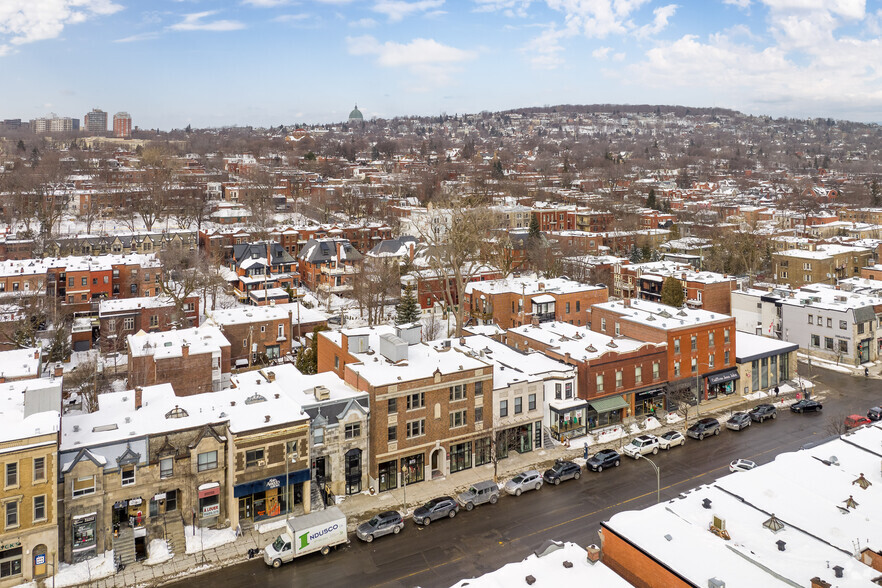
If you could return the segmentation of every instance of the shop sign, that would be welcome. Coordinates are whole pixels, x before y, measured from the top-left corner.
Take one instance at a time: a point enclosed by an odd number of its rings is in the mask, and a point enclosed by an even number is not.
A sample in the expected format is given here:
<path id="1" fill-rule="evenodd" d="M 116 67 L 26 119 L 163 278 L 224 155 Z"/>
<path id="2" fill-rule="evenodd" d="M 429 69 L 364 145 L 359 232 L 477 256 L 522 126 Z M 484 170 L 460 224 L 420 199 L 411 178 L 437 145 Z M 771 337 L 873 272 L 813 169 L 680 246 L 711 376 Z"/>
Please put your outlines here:
<path id="1" fill-rule="evenodd" d="M 35 566 L 44 565 L 46 561 L 46 557 L 45 554 L 36 554 L 35 557 L 34 564 Z"/>
<path id="2" fill-rule="evenodd" d="M 220 490 L 219 486 L 215 486 L 215 487 L 204 490 L 200 490 L 198 493 L 198 498 L 204 498 L 218 495 L 220 494 Z"/>
<path id="3" fill-rule="evenodd" d="M 129 506 L 136 506 L 141 505 L 143 499 L 139 498 L 133 498 L 135 499 L 130 499 L 128 502 Z"/>
<path id="4" fill-rule="evenodd" d="M 154 501 L 158 501 L 165 500 L 166 498 L 166 493 L 159 493 L 155 495 L 154 495 L 153 499 Z"/>
<path id="5" fill-rule="evenodd" d="M 212 505 L 206 505 L 202 507 L 202 517 L 205 518 L 215 517 L 219 516 L 220 512 L 220 504 L 214 504 Z"/>
<path id="6" fill-rule="evenodd" d="M 0 551 L 3 551 L 16 548 L 21 547 L 21 543 L 20 541 L 17 541 L 6 544 L 0 544 Z"/>
<path id="7" fill-rule="evenodd" d="M 266 488 L 268 489 L 272 489 L 279 488 L 280 486 L 280 482 L 278 478 L 271 478 L 267 480 L 266 484 Z"/>

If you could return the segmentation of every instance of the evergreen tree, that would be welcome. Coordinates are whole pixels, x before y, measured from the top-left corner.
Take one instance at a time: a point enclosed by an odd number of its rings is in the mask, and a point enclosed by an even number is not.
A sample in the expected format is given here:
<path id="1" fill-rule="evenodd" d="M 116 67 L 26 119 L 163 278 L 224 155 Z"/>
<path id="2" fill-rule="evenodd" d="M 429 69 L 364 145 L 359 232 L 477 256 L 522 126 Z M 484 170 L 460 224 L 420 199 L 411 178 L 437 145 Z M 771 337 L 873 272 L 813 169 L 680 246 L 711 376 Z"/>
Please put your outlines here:
<path id="1" fill-rule="evenodd" d="M 495 179 L 500 180 L 505 178 L 503 168 L 500 160 L 497 159 L 493 164 L 491 176 Z"/>
<path id="2" fill-rule="evenodd" d="M 541 236 L 540 224 L 536 215 L 531 215 L 531 218 L 529 228 L 529 239 L 539 239 Z"/>
<path id="3" fill-rule="evenodd" d="M 17 150 L 22 153 L 26 153 L 26 147 L 22 139 L 21 141 L 21 138 L 18 142 L 17 146 Z"/>
<path id="4" fill-rule="evenodd" d="M 667 277 L 664 282 L 661 293 L 661 303 L 673 307 L 681 307 L 684 303 L 685 299 L 682 285 L 678 279 L 671 277 Z"/>
<path id="5" fill-rule="evenodd" d="M 396 309 L 397 313 L 396 320 L 396 324 L 405 324 L 417 322 L 420 317 L 420 310 L 416 296 L 414 294 L 413 287 L 411 284 L 407 284 L 404 289 L 404 293 Z"/>
<path id="6" fill-rule="evenodd" d="M 317 351 L 318 333 L 321 331 L 329 330 L 325 327 L 320 325 L 313 328 L 313 335 L 311 345 L 300 350 L 295 361 L 295 365 L 300 372 L 304 374 L 313 374 L 317 373 L 317 359 L 318 355 Z"/>
<path id="7" fill-rule="evenodd" d="M 654 189 L 650 189 L 646 202 L 646 206 L 649 208 L 656 209 L 657 207 L 657 201 L 655 191 Z"/>
<path id="8" fill-rule="evenodd" d="M 631 263 L 642 263 L 644 260 L 642 251 L 635 246 L 633 246 L 630 252 L 629 257 Z"/>
<path id="9" fill-rule="evenodd" d="M 882 190 L 879 185 L 876 179 L 873 179 L 870 187 L 871 205 L 874 207 L 879 207 L 882 203 Z"/>

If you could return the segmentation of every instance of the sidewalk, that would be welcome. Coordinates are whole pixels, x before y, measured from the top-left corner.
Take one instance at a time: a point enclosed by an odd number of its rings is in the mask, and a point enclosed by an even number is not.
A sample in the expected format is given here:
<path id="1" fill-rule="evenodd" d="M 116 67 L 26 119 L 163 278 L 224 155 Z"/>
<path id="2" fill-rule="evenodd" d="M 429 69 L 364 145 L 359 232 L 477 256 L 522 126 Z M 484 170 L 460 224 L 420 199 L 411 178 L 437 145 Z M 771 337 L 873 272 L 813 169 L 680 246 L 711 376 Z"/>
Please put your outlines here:
<path id="1" fill-rule="evenodd" d="M 800 351 L 797 354 L 799 363 L 809 366 L 809 369 L 815 368 L 819 368 L 860 377 L 865 377 L 865 367 L 870 378 L 882 378 L 882 362 L 869 362 L 862 364 L 856 366 L 843 361 L 837 362 L 815 357 Z"/>
<path id="2" fill-rule="evenodd" d="M 248 549 L 261 549 L 272 541 L 284 524 L 283 518 L 258 523 L 254 529 L 244 532 L 234 541 L 219 545 L 206 540 L 208 545 L 217 545 L 193 554 L 178 554 L 164 562 L 151 566 L 140 563 L 130 565 L 122 572 L 102 579 L 80 584 L 62 583 L 57 585 L 73 585 L 100 588 L 149 587 L 174 582 L 186 577 L 246 561 Z M 618 449 L 636 434 L 651 432 L 658 435 L 667 430 L 684 427 L 683 418 L 675 413 L 670 413 L 659 421 L 652 417 L 639 420 L 631 418 L 621 425 L 610 427 L 573 440 L 569 447 L 559 444 L 523 454 L 514 453 L 497 464 L 498 482 L 502 483 L 520 471 L 531 469 L 543 471 L 552 465 L 555 459 L 571 459 L 584 466 L 585 444 L 589 456 L 604 448 Z M 367 492 L 339 499 L 338 506 L 347 515 L 349 531 L 374 514 L 386 510 L 405 511 L 406 493 L 406 517 L 417 507 L 434 497 L 445 495 L 454 496 L 475 482 L 493 479 L 494 467 L 492 463 L 445 476 L 374 495 Z M 759 392 L 746 396 L 736 394 L 707 401 L 689 408 L 687 423 L 692 424 L 697 417 L 715 416 L 723 420 L 736 410 L 745 410 L 762 402 L 770 402 L 783 409 L 801 392 L 800 385 L 811 388 L 815 385 L 807 379 L 801 382 L 781 384 L 778 398 Z M 186 532 L 191 533 L 192 527 L 185 527 Z"/>

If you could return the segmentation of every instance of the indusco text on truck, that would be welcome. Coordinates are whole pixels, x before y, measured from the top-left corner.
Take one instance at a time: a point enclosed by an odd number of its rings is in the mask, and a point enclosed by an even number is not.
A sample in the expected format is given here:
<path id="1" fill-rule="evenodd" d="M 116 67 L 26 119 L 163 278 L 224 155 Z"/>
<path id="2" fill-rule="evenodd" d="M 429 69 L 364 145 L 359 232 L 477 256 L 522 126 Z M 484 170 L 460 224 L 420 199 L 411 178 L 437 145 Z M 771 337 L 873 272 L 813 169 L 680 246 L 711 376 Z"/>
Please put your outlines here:
<path id="1" fill-rule="evenodd" d="M 318 551 L 325 555 L 329 552 L 331 548 L 343 543 L 347 543 L 347 524 L 345 515 L 336 507 L 331 507 L 324 510 L 293 518 L 287 521 L 286 529 L 269 545 L 264 548 L 264 562 L 277 569 L 282 563 L 286 563 L 297 557 Z"/>

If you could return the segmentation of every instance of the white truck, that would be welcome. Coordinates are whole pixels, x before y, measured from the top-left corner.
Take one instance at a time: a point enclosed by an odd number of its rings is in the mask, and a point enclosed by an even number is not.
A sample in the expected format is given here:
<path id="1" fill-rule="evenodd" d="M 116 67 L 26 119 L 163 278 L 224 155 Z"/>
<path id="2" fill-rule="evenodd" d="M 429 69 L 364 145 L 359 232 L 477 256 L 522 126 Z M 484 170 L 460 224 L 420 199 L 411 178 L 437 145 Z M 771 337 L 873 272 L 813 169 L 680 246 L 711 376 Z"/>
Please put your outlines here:
<path id="1" fill-rule="evenodd" d="M 323 555 L 327 555 L 332 547 L 348 542 L 346 517 L 338 507 L 330 507 L 323 510 L 289 519 L 285 531 L 281 534 L 270 544 L 264 548 L 264 560 L 267 565 L 277 568 L 283 563 L 287 563 L 297 557 L 318 551 Z"/>

